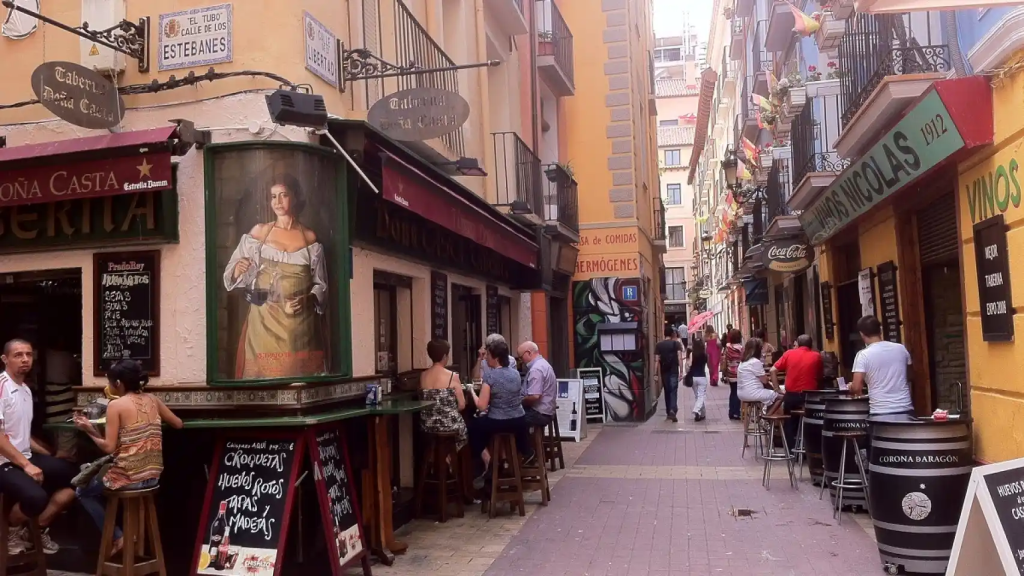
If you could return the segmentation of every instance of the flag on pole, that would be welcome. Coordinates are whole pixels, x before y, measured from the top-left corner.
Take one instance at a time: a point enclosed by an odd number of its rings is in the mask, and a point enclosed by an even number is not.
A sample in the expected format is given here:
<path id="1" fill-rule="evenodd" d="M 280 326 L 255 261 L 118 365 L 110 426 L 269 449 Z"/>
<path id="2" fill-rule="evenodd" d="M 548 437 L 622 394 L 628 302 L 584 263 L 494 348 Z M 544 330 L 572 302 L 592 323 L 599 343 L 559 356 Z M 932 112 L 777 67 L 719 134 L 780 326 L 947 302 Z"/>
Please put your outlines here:
<path id="1" fill-rule="evenodd" d="M 752 175 L 749 169 L 746 164 L 747 163 L 742 163 L 740 173 L 740 177 L 741 181 L 749 181 L 753 179 Z"/>
<path id="2" fill-rule="evenodd" d="M 770 94 L 776 92 L 778 85 L 778 79 L 774 76 L 773 70 L 770 69 L 766 71 L 767 77 L 768 88 Z"/>
<path id="3" fill-rule="evenodd" d="M 763 111 L 774 111 L 774 107 L 769 99 L 755 93 L 751 95 L 752 102 L 756 105 Z"/>
<path id="4" fill-rule="evenodd" d="M 759 130 L 760 129 L 765 129 L 766 127 L 762 119 L 761 110 L 757 110 L 756 113 L 756 118 Z"/>
<path id="5" fill-rule="evenodd" d="M 816 20 L 803 12 L 794 5 L 787 2 L 788 5 L 794 16 L 795 24 L 793 31 L 805 37 L 808 37 L 816 33 L 820 27 L 820 23 Z"/>
<path id="6" fill-rule="evenodd" d="M 756 162 L 758 156 L 758 152 L 756 146 L 747 138 L 743 137 L 741 141 L 742 149 L 745 155 L 746 160 L 751 163 Z"/>

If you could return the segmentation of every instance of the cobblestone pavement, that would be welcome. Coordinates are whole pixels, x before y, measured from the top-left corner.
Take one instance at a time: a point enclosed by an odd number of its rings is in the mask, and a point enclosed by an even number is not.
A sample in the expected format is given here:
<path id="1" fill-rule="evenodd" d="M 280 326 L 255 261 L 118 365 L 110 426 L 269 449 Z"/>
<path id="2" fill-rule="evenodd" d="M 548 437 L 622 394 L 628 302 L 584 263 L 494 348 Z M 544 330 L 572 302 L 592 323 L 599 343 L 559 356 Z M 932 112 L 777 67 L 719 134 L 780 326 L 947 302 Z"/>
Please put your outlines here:
<path id="1" fill-rule="evenodd" d="M 677 424 L 665 421 L 663 411 L 640 426 L 616 424 L 590 427 L 588 438 L 580 443 L 565 442 L 566 470 L 552 474 L 553 499 L 548 507 L 540 507 L 537 493 L 527 496 L 527 517 L 505 514 L 491 521 L 475 507 L 467 507 L 465 518 L 442 523 L 418 520 L 400 529 L 397 535 L 410 546 L 391 567 L 374 564 L 373 571 L 376 576 L 760 576 L 857 576 L 882 574 L 868 516 L 844 514 L 842 526 L 833 520 L 828 501 L 818 501 L 818 489 L 811 486 L 806 474 L 796 491 L 789 485 L 784 465 L 775 467 L 770 492 L 761 487 L 761 466 L 747 450 L 746 458 L 740 459 L 741 427 L 726 417 L 728 387 L 709 388 L 708 418 L 695 424 L 686 409 L 681 412 L 688 416 Z M 692 395 L 684 388 L 680 394 L 687 409 L 692 405 Z M 50 576 L 80 576 L 52 572 Z"/>

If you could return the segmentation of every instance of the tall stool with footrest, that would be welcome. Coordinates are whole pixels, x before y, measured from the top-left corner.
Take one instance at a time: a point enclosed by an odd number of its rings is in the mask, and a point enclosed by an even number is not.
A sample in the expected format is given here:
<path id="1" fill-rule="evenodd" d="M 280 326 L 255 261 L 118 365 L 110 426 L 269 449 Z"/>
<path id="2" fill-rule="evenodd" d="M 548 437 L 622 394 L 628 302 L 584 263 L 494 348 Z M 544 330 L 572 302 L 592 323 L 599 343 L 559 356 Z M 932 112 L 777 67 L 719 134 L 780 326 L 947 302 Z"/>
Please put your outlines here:
<path id="1" fill-rule="evenodd" d="M 759 402 L 743 402 L 741 409 L 742 421 L 744 426 L 743 443 L 741 454 L 741 458 L 745 456 L 745 451 L 749 444 L 749 438 L 753 437 L 755 440 L 755 457 L 764 453 L 764 439 L 768 436 L 768 432 L 762 427 L 761 418 L 761 413 L 764 406 Z"/>
<path id="2" fill-rule="evenodd" d="M 804 438 L 804 422 L 805 410 L 802 408 L 790 410 L 791 417 L 795 418 L 799 418 L 799 423 L 797 433 L 795 440 L 795 446 L 791 449 L 791 453 L 797 458 L 797 466 L 799 470 L 799 480 L 802 480 L 802 475 L 804 460 L 807 453 Z"/>
<path id="3" fill-rule="evenodd" d="M 490 518 L 494 518 L 497 513 L 496 509 L 499 502 L 508 502 L 513 510 L 517 508 L 520 516 L 525 516 L 525 503 L 523 491 L 523 484 L 519 458 L 514 435 L 509 433 L 497 433 L 491 439 L 489 450 L 491 457 L 491 466 L 490 489 L 486 499 L 482 503 L 482 511 L 487 512 Z"/>
<path id="4" fill-rule="evenodd" d="M 556 408 L 556 411 L 547 427 L 547 433 L 544 437 L 544 442 L 543 459 L 549 464 L 551 472 L 565 468 L 564 457 L 559 429 Z M 542 455 L 538 454 L 538 459 Z"/>
<path id="5" fill-rule="evenodd" d="M 522 483 L 524 492 L 541 491 L 541 504 L 546 507 L 551 498 L 546 463 L 543 457 L 544 451 L 544 428 L 540 426 L 530 428 L 530 436 L 536 455 L 531 465 L 521 464 Z"/>
<path id="6" fill-rule="evenodd" d="M 797 488 L 793 467 L 794 456 L 790 451 L 784 430 L 784 423 L 791 416 L 783 414 L 768 414 L 761 416 L 762 420 L 767 421 L 769 425 L 768 438 L 766 451 L 763 457 L 765 461 L 762 484 L 766 489 L 770 489 L 771 467 L 773 462 L 786 462 L 792 487 Z M 774 445 L 776 429 L 782 441 L 781 453 Z"/>
<path id="7" fill-rule="evenodd" d="M 436 486 L 436 501 L 439 508 L 439 523 L 447 522 L 449 498 L 453 499 L 456 505 L 456 516 L 460 518 L 464 517 L 464 507 L 463 500 L 464 490 L 459 457 L 458 444 L 460 437 L 459 433 L 429 433 L 427 437 L 427 450 L 422 462 L 416 487 L 415 508 L 417 517 L 423 517 L 424 500 L 428 486 Z"/>
<path id="8" fill-rule="evenodd" d="M 167 576 L 163 554 L 154 497 L 158 489 L 154 487 L 140 490 L 103 490 L 107 501 L 105 520 L 100 547 L 96 575 L 125 576 L 139 576 L 156 573 L 162 576 Z M 114 544 L 114 528 L 118 518 L 118 509 L 123 503 L 123 536 L 124 546 L 121 553 L 121 562 L 118 563 L 109 558 Z M 150 547 L 147 553 L 147 540 Z"/>
<path id="9" fill-rule="evenodd" d="M 864 430 L 856 431 L 837 431 L 832 434 L 842 439 L 843 443 L 842 447 L 839 474 L 839 478 L 830 484 L 837 490 L 833 517 L 838 519 L 838 523 L 841 524 L 844 489 L 863 489 L 868 510 L 870 510 L 870 502 L 868 494 L 868 481 L 863 462 L 860 455 L 860 441 L 868 437 Z M 846 469 L 848 450 L 852 445 L 853 452 L 860 478 L 846 478 Z M 825 484 L 823 481 L 823 489 Z"/>

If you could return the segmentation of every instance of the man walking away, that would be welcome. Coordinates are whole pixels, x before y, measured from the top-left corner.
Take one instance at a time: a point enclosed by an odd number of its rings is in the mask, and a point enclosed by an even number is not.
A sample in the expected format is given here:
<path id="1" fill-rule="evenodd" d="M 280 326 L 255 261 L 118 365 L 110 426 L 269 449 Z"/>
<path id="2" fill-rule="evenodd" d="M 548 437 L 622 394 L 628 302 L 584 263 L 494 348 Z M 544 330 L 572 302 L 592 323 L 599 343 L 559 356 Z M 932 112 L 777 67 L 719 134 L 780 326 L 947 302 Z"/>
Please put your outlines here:
<path id="1" fill-rule="evenodd" d="M 668 326 L 665 330 L 666 339 L 656 344 L 655 374 L 660 376 L 664 392 L 667 419 L 677 423 L 678 401 L 678 388 L 681 368 L 683 364 L 683 356 L 684 352 L 677 331 Z"/>
<path id="2" fill-rule="evenodd" d="M 882 340 L 880 321 L 874 316 L 869 315 L 861 318 L 857 323 L 857 328 L 866 347 L 856 355 L 853 366 L 853 381 L 850 385 L 851 394 L 858 395 L 865 393 L 865 384 L 869 390 L 870 416 L 889 416 L 895 419 L 910 419 L 914 414 L 914 410 L 907 373 L 911 360 L 910 354 L 902 344 Z"/>
<path id="3" fill-rule="evenodd" d="M 75 494 L 70 482 L 78 471 L 74 465 L 50 455 L 49 451 L 31 436 L 33 413 L 32 393 L 24 380 L 32 369 L 34 356 L 32 346 L 24 340 L 15 339 L 5 344 L 1 358 L 6 368 L 0 375 L 0 492 L 16 503 L 10 515 L 11 530 L 6 545 L 10 553 L 20 553 L 30 548 L 26 525 L 29 518 L 37 518 L 42 531 L 42 545 L 46 554 L 56 553 L 60 548 L 49 538 L 48 528 L 57 515 L 74 502 Z"/>
<path id="4" fill-rule="evenodd" d="M 539 347 L 533 341 L 527 341 L 520 345 L 517 352 L 527 368 L 527 372 L 524 386 L 522 403 L 525 410 L 525 417 L 528 427 L 545 427 L 553 420 L 556 408 L 557 378 L 551 365 L 539 352 Z"/>
<path id="5" fill-rule="evenodd" d="M 796 341 L 796 348 L 785 351 L 781 357 L 770 369 L 770 377 L 774 388 L 779 389 L 778 376 L 779 371 L 786 373 L 785 388 L 785 394 L 783 398 L 783 412 L 788 415 L 794 409 L 803 408 L 805 402 L 806 392 L 818 389 L 823 370 L 823 364 L 820 353 L 813 350 L 813 341 L 810 335 L 805 334 L 799 336 Z M 796 446 L 795 438 L 799 423 L 797 419 L 791 418 L 785 421 L 785 431 L 787 442 L 790 447 Z"/>

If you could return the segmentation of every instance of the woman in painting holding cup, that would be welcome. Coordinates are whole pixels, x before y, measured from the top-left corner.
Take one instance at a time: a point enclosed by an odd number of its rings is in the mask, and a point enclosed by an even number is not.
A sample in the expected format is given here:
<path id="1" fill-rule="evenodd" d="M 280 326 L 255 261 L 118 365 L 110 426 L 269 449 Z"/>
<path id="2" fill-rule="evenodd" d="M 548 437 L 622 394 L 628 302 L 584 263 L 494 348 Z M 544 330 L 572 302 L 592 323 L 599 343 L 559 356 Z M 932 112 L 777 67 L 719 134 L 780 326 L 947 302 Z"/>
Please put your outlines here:
<path id="1" fill-rule="evenodd" d="M 243 379 L 305 376 L 327 373 L 322 321 L 328 290 L 324 249 L 313 231 L 298 220 L 307 202 L 298 180 L 288 173 L 271 178 L 268 189 L 270 205 L 275 217 L 272 221 L 257 223 L 247 234 L 243 234 L 224 271 L 224 284 L 228 291 L 243 290 L 249 306 L 236 357 L 235 377 Z"/>

